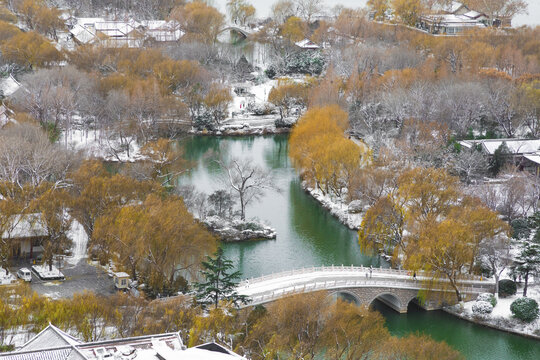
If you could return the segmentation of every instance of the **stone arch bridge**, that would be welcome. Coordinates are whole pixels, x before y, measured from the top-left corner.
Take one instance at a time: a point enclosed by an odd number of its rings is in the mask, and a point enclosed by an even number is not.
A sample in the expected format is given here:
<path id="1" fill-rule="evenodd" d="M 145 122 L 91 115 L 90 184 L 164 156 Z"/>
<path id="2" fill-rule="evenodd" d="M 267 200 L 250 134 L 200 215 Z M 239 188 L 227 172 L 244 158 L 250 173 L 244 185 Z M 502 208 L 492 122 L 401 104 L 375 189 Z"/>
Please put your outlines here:
<path id="1" fill-rule="evenodd" d="M 393 309 L 401 313 L 406 313 L 408 306 L 411 301 L 417 302 L 419 291 L 427 289 L 425 284 L 433 278 L 427 274 L 419 271 L 415 280 L 408 271 L 383 268 L 375 268 L 347 266 L 326 266 L 294 270 L 245 280 L 240 283 L 237 289 L 238 293 L 249 296 L 251 302 L 245 306 L 252 306 L 271 302 L 290 295 L 320 291 L 325 291 L 331 296 L 344 296 L 352 300 L 359 305 L 369 305 L 376 299 L 381 301 Z M 460 282 L 461 293 L 464 299 L 473 299 L 480 293 L 489 292 L 494 293 L 495 283 L 493 279 L 484 279 L 472 276 Z M 433 300 L 419 305 L 428 310 L 440 309 L 440 301 Z M 435 294 L 450 291 L 444 284 L 431 287 Z M 438 282 L 448 282 L 443 279 Z"/>

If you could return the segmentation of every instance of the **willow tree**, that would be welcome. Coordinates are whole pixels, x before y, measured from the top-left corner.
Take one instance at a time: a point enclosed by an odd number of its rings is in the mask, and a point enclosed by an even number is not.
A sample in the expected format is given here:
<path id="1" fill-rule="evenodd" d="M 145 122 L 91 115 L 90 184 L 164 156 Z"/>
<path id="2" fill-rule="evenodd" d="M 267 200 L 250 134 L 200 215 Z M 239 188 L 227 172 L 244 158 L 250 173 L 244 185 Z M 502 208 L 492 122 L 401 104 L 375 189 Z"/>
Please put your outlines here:
<path id="1" fill-rule="evenodd" d="M 156 195 L 149 195 L 142 204 L 132 204 L 121 207 L 114 213 L 100 217 L 96 223 L 94 238 L 99 239 L 108 246 L 115 262 L 122 268 L 129 270 L 134 277 L 140 277 L 147 285 L 152 295 L 161 294 L 173 294 L 182 289 L 186 289 L 186 278 L 195 277 L 200 268 L 200 264 L 205 255 L 213 251 L 215 247 L 215 240 L 211 234 L 198 223 L 188 211 L 181 198 L 170 196 L 163 198 Z"/>
<path id="2" fill-rule="evenodd" d="M 292 132 L 290 139 L 290 156 L 296 169 L 302 174 L 303 179 L 307 181 L 310 185 L 319 189 L 325 194 L 330 193 L 341 198 L 345 190 L 349 190 L 353 178 L 358 174 L 358 170 L 371 161 L 371 152 L 367 147 L 356 144 L 351 140 L 345 137 L 344 132 L 348 125 L 347 114 L 337 106 L 328 106 L 320 108 L 311 109 L 302 116 Z"/>

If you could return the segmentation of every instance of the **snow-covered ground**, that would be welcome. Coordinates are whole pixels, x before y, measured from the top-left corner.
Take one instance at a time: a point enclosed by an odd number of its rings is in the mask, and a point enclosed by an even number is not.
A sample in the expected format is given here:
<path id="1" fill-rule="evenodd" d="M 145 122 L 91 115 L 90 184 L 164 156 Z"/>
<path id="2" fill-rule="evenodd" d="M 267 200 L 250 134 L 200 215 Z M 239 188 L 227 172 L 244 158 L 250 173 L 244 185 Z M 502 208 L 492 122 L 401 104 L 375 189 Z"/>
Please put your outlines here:
<path id="1" fill-rule="evenodd" d="M 0 269 L 0 285 L 8 285 L 16 282 L 18 280 L 17 279 L 13 274 L 9 272 L 8 271 L 7 275 L 5 269 Z"/>
<path id="2" fill-rule="evenodd" d="M 100 130 L 86 130 L 72 129 L 66 132 L 63 132 L 59 143 L 64 144 L 70 149 L 77 151 L 83 151 L 86 156 L 100 158 L 109 161 L 133 162 L 144 158 L 141 154 L 140 147 L 135 141 L 131 141 L 130 147 L 129 157 L 126 151 L 119 151 L 115 153 L 114 149 L 121 148 L 118 140 L 108 140 L 100 134 Z"/>
<path id="3" fill-rule="evenodd" d="M 87 255 L 87 251 L 88 237 L 83 227 L 77 220 L 73 220 L 71 227 L 68 232 L 68 236 L 73 242 L 71 253 L 73 254 L 71 256 L 66 258 L 66 262 L 74 266 L 78 264 L 81 260 L 85 259 Z"/>
<path id="4" fill-rule="evenodd" d="M 34 265 L 32 266 L 32 270 L 42 279 L 47 280 L 64 279 L 64 275 L 54 264 L 50 270 L 48 264 L 44 264 L 42 265 Z"/>
<path id="5" fill-rule="evenodd" d="M 353 230 L 358 230 L 361 225 L 363 217 L 361 213 L 350 213 L 348 204 L 341 199 L 332 197 L 328 194 L 324 194 L 318 189 L 309 187 L 305 182 L 302 185 L 304 189 L 320 203 L 326 209 L 342 223 L 348 227 Z"/>
<path id="6" fill-rule="evenodd" d="M 522 288 L 518 288 L 516 295 L 504 298 L 499 297 L 496 305 L 493 309 L 492 313 L 476 319 L 472 311 L 472 307 L 475 301 L 471 301 L 463 303 L 463 310 L 459 315 L 469 320 L 474 320 L 489 326 L 495 327 L 522 334 L 537 336 L 540 338 L 540 318 L 530 323 L 526 323 L 514 318 L 511 313 L 510 306 L 514 301 L 522 296 Z M 531 298 L 540 303 L 540 283 L 536 284 L 530 284 L 527 293 L 527 297 Z M 455 312 L 456 308 L 450 308 L 451 312 Z"/>

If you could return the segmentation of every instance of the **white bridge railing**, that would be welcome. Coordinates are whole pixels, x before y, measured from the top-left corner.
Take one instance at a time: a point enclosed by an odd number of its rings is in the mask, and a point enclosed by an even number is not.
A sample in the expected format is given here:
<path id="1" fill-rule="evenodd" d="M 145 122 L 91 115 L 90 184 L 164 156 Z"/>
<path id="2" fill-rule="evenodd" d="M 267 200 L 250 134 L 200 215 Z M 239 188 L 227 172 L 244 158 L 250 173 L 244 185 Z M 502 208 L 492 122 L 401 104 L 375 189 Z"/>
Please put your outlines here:
<path id="1" fill-rule="evenodd" d="M 426 282 L 434 280 L 431 274 L 422 271 L 416 272 L 416 281 L 411 271 L 385 268 L 373 268 L 341 265 L 343 266 L 327 266 L 297 269 L 268 275 L 243 281 L 239 285 L 238 289 L 240 293 L 250 293 L 251 305 L 255 305 L 272 301 L 290 295 L 325 290 L 366 287 L 377 287 L 420 290 L 426 288 Z M 484 279 L 477 276 L 465 276 L 459 281 L 461 293 L 474 294 L 493 291 L 494 279 Z M 441 282 L 448 284 L 448 279 L 437 279 L 429 289 L 436 291 L 451 291 L 448 286 L 441 286 Z M 339 279 L 327 280 L 329 272 Z M 280 287 L 279 280 L 283 280 L 284 285 Z M 291 281 L 297 283 L 292 286 Z"/>
<path id="2" fill-rule="evenodd" d="M 247 279 L 251 285 L 252 284 L 259 282 L 271 280 L 283 277 L 320 272 L 334 272 L 339 273 L 348 272 L 354 272 L 365 273 L 371 270 L 373 274 L 387 274 L 409 276 L 412 278 L 414 272 L 410 270 L 403 270 L 378 267 L 380 268 L 373 268 L 362 266 L 352 266 L 354 265 L 347 266 L 343 265 L 337 266 L 332 265 L 330 266 L 325 266 L 306 268 L 297 269 L 284 271 L 261 276 L 261 277 Z M 486 279 L 475 275 L 463 274 L 463 276 L 460 280 L 464 282 L 473 281 L 486 281 Z M 417 271 L 416 273 L 417 277 L 431 278 L 431 274 L 423 271 Z"/>

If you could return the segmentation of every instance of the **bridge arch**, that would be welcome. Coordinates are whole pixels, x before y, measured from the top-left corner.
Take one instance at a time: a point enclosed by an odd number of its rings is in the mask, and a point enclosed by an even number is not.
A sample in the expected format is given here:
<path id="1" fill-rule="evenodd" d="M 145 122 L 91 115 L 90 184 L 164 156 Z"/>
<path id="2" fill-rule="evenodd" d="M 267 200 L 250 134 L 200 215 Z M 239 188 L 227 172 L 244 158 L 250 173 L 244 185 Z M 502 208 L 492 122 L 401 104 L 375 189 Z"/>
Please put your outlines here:
<path id="1" fill-rule="evenodd" d="M 329 296 L 336 300 L 340 298 L 343 300 L 348 302 L 353 303 L 358 306 L 362 306 L 362 302 L 358 295 L 352 291 L 344 290 L 339 289 L 341 290 L 334 291 L 329 294 Z"/>
<path id="2" fill-rule="evenodd" d="M 397 296 L 389 292 L 382 292 L 374 297 L 369 303 L 370 308 L 376 300 L 380 301 L 389 307 L 401 313 L 406 313 L 407 311 L 408 302 L 404 304 L 402 300 Z"/>

